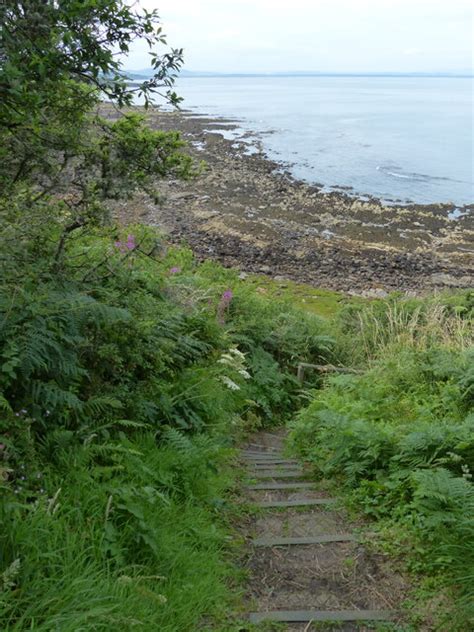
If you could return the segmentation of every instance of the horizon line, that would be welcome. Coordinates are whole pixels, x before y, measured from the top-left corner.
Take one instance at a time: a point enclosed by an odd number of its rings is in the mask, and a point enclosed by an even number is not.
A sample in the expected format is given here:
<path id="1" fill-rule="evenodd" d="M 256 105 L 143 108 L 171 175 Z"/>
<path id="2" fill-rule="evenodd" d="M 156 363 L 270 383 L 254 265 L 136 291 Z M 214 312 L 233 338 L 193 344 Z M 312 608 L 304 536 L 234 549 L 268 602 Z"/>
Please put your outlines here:
<path id="1" fill-rule="evenodd" d="M 243 76 L 254 77 L 269 76 L 428 76 L 451 77 L 474 78 L 474 70 L 434 71 L 330 71 L 316 71 L 312 70 L 304 71 L 259 71 L 255 72 L 235 71 L 223 72 L 225 71 L 206 71 L 182 69 L 183 71 L 177 73 L 178 77 L 183 72 L 182 76 L 218 76 L 222 77 Z M 123 68 L 125 72 L 140 74 L 146 73 L 146 69 Z"/>

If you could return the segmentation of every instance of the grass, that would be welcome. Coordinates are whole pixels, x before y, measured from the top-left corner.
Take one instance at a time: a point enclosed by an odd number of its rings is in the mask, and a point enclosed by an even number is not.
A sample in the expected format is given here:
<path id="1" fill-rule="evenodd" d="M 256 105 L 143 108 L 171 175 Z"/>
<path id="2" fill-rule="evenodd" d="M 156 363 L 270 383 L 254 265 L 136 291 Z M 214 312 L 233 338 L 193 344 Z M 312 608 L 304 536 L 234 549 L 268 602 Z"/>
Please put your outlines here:
<path id="1" fill-rule="evenodd" d="M 160 250 L 161 237 L 154 230 L 139 226 L 127 229 L 139 246 L 123 256 L 113 245 L 121 236 L 119 228 L 89 230 L 71 235 L 61 276 L 45 274 L 54 258 L 55 222 L 50 223 L 50 239 L 38 242 L 35 230 L 23 238 L 28 255 L 30 242 L 35 251 L 34 263 L 29 257 L 2 260 L 0 311 L 3 327 L 0 332 L 0 488 L 0 629 L 12 632 L 34 629 L 45 631 L 157 629 L 167 632 L 193 631 L 211 622 L 227 630 L 228 615 L 240 593 L 241 572 L 232 561 L 237 542 L 230 523 L 245 508 L 231 502 L 240 471 L 234 467 L 231 446 L 243 430 L 277 424 L 294 413 L 300 401 L 299 386 L 294 377 L 297 360 L 333 359 L 329 323 L 292 305 L 290 300 L 270 300 L 231 271 L 212 263 L 197 264 L 187 249 Z"/>
<path id="2" fill-rule="evenodd" d="M 143 436 L 127 443 L 128 454 L 121 455 L 122 471 L 105 477 L 96 465 L 65 472 L 61 478 L 45 474 L 45 485 L 52 486 L 43 499 L 19 520 L 9 514 L 15 528 L 3 537 L 4 551 L 13 546 L 19 561 L 19 570 L 11 575 L 11 589 L 0 593 L 1 629 L 11 631 L 30 629 L 62 631 L 132 629 L 157 629 L 169 632 L 196 629 L 203 616 L 223 617 L 235 596 L 229 587 L 238 581 L 239 572 L 230 560 L 229 524 L 232 505 L 226 502 L 226 491 L 233 484 L 232 469 L 224 464 L 228 449 L 214 448 L 212 458 L 222 463 L 219 469 L 202 469 L 199 480 L 194 480 L 193 472 L 209 458 L 200 451 L 191 456 L 170 447 L 157 450 L 153 436 Z M 187 494 L 170 492 L 163 481 L 177 478 L 176 467 L 181 470 L 179 478 L 189 485 Z M 53 496 L 52 492 L 58 483 L 63 487 Z"/>
<path id="3" fill-rule="evenodd" d="M 264 277 L 238 278 L 238 273 L 209 262 L 197 265 L 188 249 L 173 249 L 153 256 L 159 237 L 151 228 L 131 227 L 140 246 L 124 258 L 112 246 L 119 233 L 96 229 L 71 237 L 61 279 L 44 274 L 50 263 L 54 238 L 38 245 L 34 233 L 35 263 L 4 261 L 0 310 L 4 325 L 0 333 L 0 458 L 2 496 L 0 502 L 0 626 L 8 632 L 134 629 L 145 626 L 169 632 L 236 626 L 228 611 L 237 612 L 242 574 L 234 563 L 233 517 L 248 508 L 234 506 L 232 493 L 242 472 L 234 467 L 231 446 L 245 430 L 281 424 L 303 406 L 293 432 L 296 447 L 324 474 L 340 482 L 370 517 L 387 517 L 406 532 L 428 535 L 423 565 L 432 542 L 442 551 L 436 567 L 465 583 L 461 562 L 471 559 L 467 550 L 458 550 L 471 528 L 462 511 L 471 498 L 467 477 L 472 445 L 466 416 L 472 405 L 472 376 L 469 370 L 470 327 L 467 318 L 470 298 L 442 303 L 363 301 L 289 282 L 276 282 Z M 369 368 L 364 375 L 311 380 L 317 391 L 302 391 L 294 375 L 298 361 L 352 363 Z M 452 503 L 449 526 L 442 504 Z M 411 474 L 399 478 L 400 469 Z"/>
<path id="4" fill-rule="evenodd" d="M 365 301 L 361 298 L 351 297 L 335 291 L 316 288 L 308 284 L 298 283 L 290 280 L 280 281 L 276 281 L 268 276 L 260 275 L 249 275 L 245 282 L 252 287 L 258 293 L 271 299 L 290 300 L 292 304 L 312 314 L 328 319 L 333 318 L 346 304 L 360 304 Z"/>
<path id="5" fill-rule="evenodd" d="M 316 476 L 333 480 L 355 513 L 362 512 L 387 536 L 392 554 L 402 551 L 405 565 L 413 572 L 432 579 L 431 600 L 442 591 L 450 598 L 437 601 L 437 608 L 432 609 L 440 629 L 453 631 L 470 630 L 474 622 L 472 579 L 474 575 L 474 531 L 472 521 L 474 454 L 474 388 L 473 360 L 474 356 L 473 293 L 465 292 L 423 299 L 406 299 L 394 296 L 385 301 L 374 301 L 363 307 L 350 305 L 337 316 L 336 336 L 347 361 L 365 369 L 361 375 L 340 375 L 327 378 L 323 388 L 313 392 L 308 405 L 301 409 L 292 425 L 291 440 L 294 449 L 312 463 Z M 414 600 L 413 610 L 421 610 L 428 599 L 426 592 Z"/>

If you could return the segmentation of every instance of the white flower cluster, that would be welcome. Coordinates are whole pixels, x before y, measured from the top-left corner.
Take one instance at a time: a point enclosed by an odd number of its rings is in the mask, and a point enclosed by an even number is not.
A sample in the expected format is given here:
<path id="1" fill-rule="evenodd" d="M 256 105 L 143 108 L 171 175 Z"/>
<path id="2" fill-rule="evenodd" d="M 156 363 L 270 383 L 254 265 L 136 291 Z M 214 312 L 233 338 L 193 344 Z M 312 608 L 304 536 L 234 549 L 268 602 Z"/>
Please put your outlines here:
<path id="1" fill-rule="evenodd" d="M 245 356 L 241 351 L 236 348 L 230 348 L 227 353 L 223 353 L 217 362 L 230 368 L 245 379 L 250 379 L 251 376 L 245 367 Z M 223 375 L 219 377 L 220 381 L 226 385 L 230 390 L 240 390 L 240 386 L 228 376 Z"/>
<path id="2" fill-rule="evenodd" d="M 230 389 L 235 391 L 240 390 L 240 386 L 228 377 L 223 375 L 219 377 L 220 381 Z"/>

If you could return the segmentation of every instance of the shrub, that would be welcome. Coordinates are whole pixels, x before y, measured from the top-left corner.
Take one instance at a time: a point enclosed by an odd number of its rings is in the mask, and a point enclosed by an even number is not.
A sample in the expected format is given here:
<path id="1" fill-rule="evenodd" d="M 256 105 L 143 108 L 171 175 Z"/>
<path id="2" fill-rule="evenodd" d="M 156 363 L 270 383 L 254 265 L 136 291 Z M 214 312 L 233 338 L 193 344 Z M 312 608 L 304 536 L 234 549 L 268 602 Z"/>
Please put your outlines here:
<path id="1" fill-rule="evenodd" d="M 448 624 L 452 630 L 467 629 L 474 622 L 472 606 L 474 567 L 474 523 L 472 519 L 474 454 L 474 416 L 472 410 L 473 331 L 472 312 L 466 305 L 466 294 L 459 297 L 460 309 L 452 295 L 446 299 L 408 300 L 394 298 L 362 308 L 346 310 L 339 325 L 350 340 L 345 349 L 346 356 L 358 363 L 365 362 L 368 366 L 362 375 L 342 375 L 329 378 L 324 389 L 313 394 L 313 400 L 297 416 L 292 426 L 291 439 L 294 448 L 311 461 L 317 475 L 334 478 L 346 489 L 349 499 L 369 516 L 395 526 L 406 544 L 409 534 L 414 540 L 410 559 L 426 572 L 441 573 L 441 579 L 456 595 L 456 612 Z"/>

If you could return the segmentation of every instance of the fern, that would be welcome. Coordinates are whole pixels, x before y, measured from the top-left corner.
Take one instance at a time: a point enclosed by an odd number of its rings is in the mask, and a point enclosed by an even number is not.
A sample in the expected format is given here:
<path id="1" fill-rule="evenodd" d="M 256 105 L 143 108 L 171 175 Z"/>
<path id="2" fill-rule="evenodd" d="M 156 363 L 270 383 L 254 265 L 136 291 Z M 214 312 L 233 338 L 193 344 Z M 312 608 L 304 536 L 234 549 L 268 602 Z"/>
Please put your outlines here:
<path id="1" fill-rule="evenodd" d="M 164 439 L 168 445 L 179 453 L 185 454 L 194 453 L 195 447 L 190 438 L 183 434 L 182 432 L 175 428 L 168 427 L 163 429 L 162 434 Z"/>

